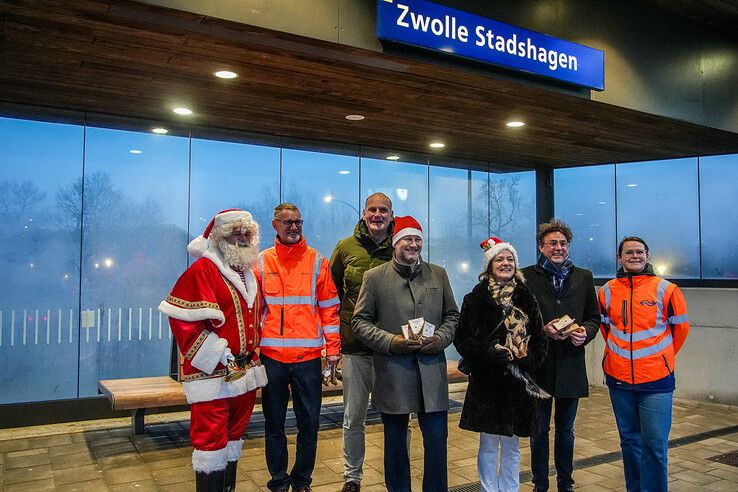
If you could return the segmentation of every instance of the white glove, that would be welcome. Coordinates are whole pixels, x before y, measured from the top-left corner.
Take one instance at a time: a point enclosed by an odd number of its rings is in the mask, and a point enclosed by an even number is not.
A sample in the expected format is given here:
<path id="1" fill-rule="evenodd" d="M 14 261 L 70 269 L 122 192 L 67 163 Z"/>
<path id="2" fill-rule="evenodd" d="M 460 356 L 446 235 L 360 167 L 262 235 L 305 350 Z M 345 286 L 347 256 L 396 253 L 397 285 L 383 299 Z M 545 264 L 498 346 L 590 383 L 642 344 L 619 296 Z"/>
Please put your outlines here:
<path id="1" fill-rule="evenodd" d="M 231 348 L 226 347 L 221 357 L 220 362 L 222 365 L 227 366 L 230 362 L 235 360 L 235 358 L 232 353 L 230 349 Z"/>

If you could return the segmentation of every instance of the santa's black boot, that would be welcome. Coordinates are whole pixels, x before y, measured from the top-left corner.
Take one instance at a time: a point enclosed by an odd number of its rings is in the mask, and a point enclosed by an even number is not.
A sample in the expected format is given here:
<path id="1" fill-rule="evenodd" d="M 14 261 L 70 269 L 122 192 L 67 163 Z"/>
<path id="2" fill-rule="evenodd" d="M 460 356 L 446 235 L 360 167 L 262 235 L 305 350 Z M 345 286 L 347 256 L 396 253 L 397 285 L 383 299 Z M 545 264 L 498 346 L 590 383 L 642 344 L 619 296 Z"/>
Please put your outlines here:
<path id="1" fill-rule="evenodd" d="M 224 482 L 225 470 L 219 470 L 208 473 L 200 472 L 196 472 L 196 492 L 222 492 L 224 488 Z"/>
<path id="2" fill-rule="evenodd" d="M 236 488 L 237 462 L 238 461 L 228 461 L 227 466 L 225 472 L 224 485 L 223 492 L 234 492 Z"/>

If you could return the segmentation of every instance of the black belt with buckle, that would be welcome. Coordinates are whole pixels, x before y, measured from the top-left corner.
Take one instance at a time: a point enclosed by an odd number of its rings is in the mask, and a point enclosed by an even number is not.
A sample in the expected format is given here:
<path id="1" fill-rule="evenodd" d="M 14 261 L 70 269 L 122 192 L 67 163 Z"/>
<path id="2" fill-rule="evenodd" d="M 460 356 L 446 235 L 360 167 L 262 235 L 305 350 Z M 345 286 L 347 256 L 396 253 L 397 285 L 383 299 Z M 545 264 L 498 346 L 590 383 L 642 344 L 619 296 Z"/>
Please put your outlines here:
<path id="1" fill-rule="evenodd" d="M 235 362 L 240 368 L 244 368 L 248 367 L 248 366 L 252 360 L 254 355 L 252 352 L 248 352 L 244 354 L 235 355 Z"/>

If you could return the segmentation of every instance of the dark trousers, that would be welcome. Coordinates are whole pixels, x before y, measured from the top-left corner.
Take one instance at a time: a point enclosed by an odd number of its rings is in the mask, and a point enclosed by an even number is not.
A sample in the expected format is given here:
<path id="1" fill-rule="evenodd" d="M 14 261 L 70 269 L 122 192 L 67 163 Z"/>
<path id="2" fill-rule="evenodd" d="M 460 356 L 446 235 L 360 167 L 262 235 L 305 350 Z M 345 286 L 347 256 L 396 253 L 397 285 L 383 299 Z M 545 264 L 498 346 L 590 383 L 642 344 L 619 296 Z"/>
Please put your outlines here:
<path id="1" fill-rule="evenodd" d="M 423 492 L 447 492 L 448 488 L 447 471 L 447 449 L 448 425 L 447 410 L 437 412 L 418 412 L 417 417 L 423 438 L 424 456 Z M 384 430 L 384 456 L 385 484 L 388 492 L 409 492 L 411 488 L 410 462 L 408 453 L 407 434 L 409 414 L 391 414 L 381 413 Z"/>
<path id="2" fill-rule="evenodd" d="M 268 488 L 273 491 L 291 487 L 295 489 L 310 485 L 316 457 L 322 391 L 321 358 L 296 363 L 282 363 L 262 355 L 260 359 L 265 367 L 269 383 L 262 390 L 262 406 L 265 422 L 265 450 L 267 466 L 272 478 L 267 483 Z M 288 459 L 287 441 L 285 431 L 286 414 L 291 390 L 293 405 L 298 431 L 297 435 L 295 464 L 289 474 L 287 473 Z"/>
<path id="3" fill-rule="evenodd" d="M 557 474 L 557 486 L 559 490 L 570 488 L 575 484 L 572 477 L 573 469 L 574 425 L 578 404 L 578 398 L 561 398 L 557 397 L 549 400 L 536 399 L 539 420 L 536 434 L 530 437 L 531 457 L 531 464 L 534 486 L 538 489 L 544 491 L 548 490 L 549 484 L 548 476 L 549 464 L 549 432 L 552 408 L 552 399 L 555 403 L 554 426 L 555 430 L 554 443 L 554 461 Z"/>

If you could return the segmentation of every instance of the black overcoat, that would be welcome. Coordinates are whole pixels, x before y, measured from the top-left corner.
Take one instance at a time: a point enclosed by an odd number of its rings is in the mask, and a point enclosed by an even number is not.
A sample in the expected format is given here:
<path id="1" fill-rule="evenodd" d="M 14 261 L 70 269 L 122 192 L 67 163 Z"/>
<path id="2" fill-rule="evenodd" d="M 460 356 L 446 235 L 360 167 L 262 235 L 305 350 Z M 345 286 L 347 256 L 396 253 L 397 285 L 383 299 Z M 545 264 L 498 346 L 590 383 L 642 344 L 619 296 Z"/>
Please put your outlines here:
<path id="1" fill-rule="evenodd" d="M 586 343 L 578 347 L 574 346 L 569 339 L 563 340 L 549 340 L 548 353 L 544 362 L 534 378 L 544 389 L 555 397 L 578 398 L 588 396 L 588 382 L 585 357 L 585 345 L 596 337 L 599 326 L 599 318 L 596 295 L 592 273 L 588 270 L 575 267 L 566 281 L 561 297 L 557 296 L 550 275 L 535 264 L 522 269 L 528 285 L 538 302 L 544 323 L 567 314 L 587 331 Z"/>
<path id="2" fill-rule="evenodd" d="M 534 398 L 526 392 L 524 383 L 513 376 L 504 364 L 491 362 L 485 350 L 496 343 L 504 344 L 507 332 L 504 326 L 496 327 L 503 316 L 503 309 L 492 300 L 486 281 L 482 281 L 464 298 L 454 344 L 459 354 L 463 356 L 471 371 L 459 426 L 463 429 L 500 435 L 529 437 L 536 421 Z M 529 289 L 523 282 L 518 282 L 512 297 L 513 305 L 522 310 L 529 318 L 527 329 L 530 336 L 528 356 L 515 362 L 522 369 L 528 372 L 535 370 L 542 362 L 546 352 L 547 340 L 543 331 L 542 321 L 536 301 Z"/>

